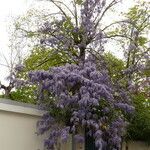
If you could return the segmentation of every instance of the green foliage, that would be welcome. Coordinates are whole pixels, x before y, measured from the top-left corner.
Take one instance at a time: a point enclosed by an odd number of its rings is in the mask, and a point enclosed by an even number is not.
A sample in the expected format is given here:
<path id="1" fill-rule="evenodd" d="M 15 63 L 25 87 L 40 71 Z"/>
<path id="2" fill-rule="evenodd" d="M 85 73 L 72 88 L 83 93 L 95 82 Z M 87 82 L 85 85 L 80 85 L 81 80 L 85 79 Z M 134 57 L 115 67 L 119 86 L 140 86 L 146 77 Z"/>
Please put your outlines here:
<path id="1" fill-rule="evenodd" d="M 147 60 L 145 66 L 146 64 L 146 66 L 148 69 L 144 71 L 144 73 L 146 77 L 150 77 L 150 68 L 149 70 L 150 66 L 150 60 Z"/>
<path id="2" fill-rule="evenodd" d="M 109 53 L 105 53 L 104 57 L 107 64 L 107 66 L 109 71 L 110 77 L 111 75 L 112 80 L 119 80 L 122 76 L 121 71 L 125 69 L 125 65 L 124 61 L 118 58 L 114 55 L 112 53 L 108 52 Z"/>
<path id="3" fill-rule="evenodd" d="M 50 49 L 46 49 L 38 46 L 33 49 L 31 53 L 24 61 L 24 65 L 26 66 L 24 71 L 18 74 L 18 77 L 24 79 L 28 79 L 28 73 L 29 71 L 41 69 L 42 70 L 48 70 L 50 67 L 55 66 L 59 66 L 63 64 L 64 63 L 70 63 L 68 62 L 72 60 L 68 60 L 70 59 L 64 54 L 60 53 L 56 53 L 54 50 Z M 32 103 L 35 104 L 37 100 L 37 96 L 35 94 L 36 86 L 25 86 L 20 88 L 19 88 L 12 92 L 11 93 L 11 99 L 17 101 L 28 103 Z"/>
<path id="4" fill-rule="evenodd" d="M 127 137 L 128 140 L 138 140 L 150 143 L 150 99 L 146 97 L 143 93 L 139 93 L 133 96 L 133 100 L 135 105 L 135 113 L 133 117 L 133 119 L 130 123 L 128 130 Z"/>
<path id="5" fill-rule="evenodd" d="M 84 0 L 76 0 L 76 4 L 81 5 L 83 1 Z"/>
<path id="6" fill-rule="evenodd" d="M 146 44 L 148 39 L 145 37 L 141 36 L 138 38 L 138 42 L 140 46 L 142 46 Z"/>
<path id="7" fill-rule="evenodd" d="M 24 86 L 26 87 L 22 87 L 18 89 L 15 91 L 11 92 L 11 99 L 17 101 L 27 103 L 36 104 L 37 98 L 34 93 L 34 92 L 36 88 L 34 86 L 30 87 Z"/>
<path id="8" fill-rule="evenodd" d="M 131 121 L 130 120 L 130 125 L 129 125 L 126 139 L 129 140 L 140 140 L 146 142 L 150 142 L 150 99 L 147 94 L 149 92 L 150 88 L 145 86 L 142 93 L 133 94 L 132 98 L 135 108 L 135 113 Z M 114 81 L 118 80 L 122 78 L 121 71 L 121 70 L 125 69 L 125 63 L 124 61 L 119 59 L 111 53 L 109 52 L 110 53 L 105 53 L 104 58 L 105 56 L 105 62 L 106 60 L 108 69 L 113 81 Z M 143 75 L 146 75 L 148 78 L 149 74 L 150 76 L 149 71 L 143 72 Z M 150 62 L 147 62 L 147 66 L 148 64 Z"/>
<path id="9" fill-rule="evenodd" d="M 138 1 L 136 5 L 134 7 L 130 8 L 129 12 L 126 14 L 126 17 L 130 19 L 130 21 L 131 19 L 133 23 L 136 23 L 134 24 L 139 31 L 144 29 L 147 28 L 147 30 L 150 26 L 149 21 L 148 17 L 149 18 L 150 11 L 149 6 L 150 6 L 150 2 L 143 1 L 142 3 L 142 1 Z"/>
<path id="10" fill-rule="evenodd" d="M 70 63 L 68 62 L 72 60 L 67 59 L 69 58 L 64 54 L 66 53 L 59 53 L 54 50 L 50 49 L 46 49 L 42 47 L 35 47 L 31 52 L 31 53 L 24 61 L 24 63 L 26 67 L 26 71 L 36 70 L 39 69 L 47 70 L 50 68 L 48 67 L 54 66 L 58 66 L 63 64 L 64 63 Z"/>

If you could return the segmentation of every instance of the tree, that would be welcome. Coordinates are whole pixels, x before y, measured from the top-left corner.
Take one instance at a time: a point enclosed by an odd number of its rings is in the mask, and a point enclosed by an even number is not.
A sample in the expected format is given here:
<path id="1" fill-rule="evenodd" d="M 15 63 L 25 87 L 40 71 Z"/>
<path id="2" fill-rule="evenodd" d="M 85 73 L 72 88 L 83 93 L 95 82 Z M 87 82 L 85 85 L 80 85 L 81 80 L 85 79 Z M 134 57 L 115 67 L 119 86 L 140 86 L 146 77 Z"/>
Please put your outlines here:
<path id="1" fill-rule="evenodd" d="M 140 67 L 141 64 L 147 66 L 148 69 L 149 63 L 147 59 L 148 46 L 147 48 L 148 39 L 146 33 L 149 26 L 149 10 L 144 8 L 148 7 L 147 3 L 143 3 L 140 5 L 136 5 L 135 7 L 131 8 L 130 12 L 126 15 L 127 21 L 121 21 L 112 25 L 118 24 L 117 31 L 105 32 L 102 39 L 112 39 L 117 38 L 125 48 L 124 50 L 126 58 L 125 62 L 116 58 L 111 54 L 104 54 L 105 63 L 100 62 L 98 61 L 103 59 L 102 54 L 99 58 L 99 52 L 90 48 L 85 49 L 88 56 L 91 52 L 96 58 L 96 68 L 100 71 L 102 71 L 102 64 L 107 64 L 107 69 L 113 83 L 120 80 L 122 85 L 127 88 L 130 86 L 129 78 L 137 89 L 135 95 L 139 92 L 138 96 L 132 95 L 132 99 L 134 100 L 135 108 L 135 113 L 134 117 L 131 122 L 131 126 L 129 126 L 128 133 L 128 139 L 137 139 L 148 140 L 147 136 L 149 132 L 148 123 L 149 125 L 149 112 L 145 104 L 147 104 L 147 96 L 142 95 L 148 95 L 148 89 L 146 85 L 149 81 L 147 80 L 149 75 L 148 70 L 138 73 L 132 70 L 132 68 Z M 49 67 L 56 66 L 60 66 L 64 65 L 68 62 L 69 63 L 79 64 L 78 59 L 80 58 L 76 58 L 76 54 L 79 55 L 80 53 L 79 48 L 78 50 L 69 48 L 64 52 L 63 49 L 59 50 L 55 48 L 59 47 L 51 47 L 51 42 L 56 38 L 50 40 L 52 41 L 48 41 L 51 34 L 49 20 L 42 26 L 42 30 L 34 31 L 30 31 L 24 30 L 28 37 L 34 37 L 40 36 L 38 38 L 42 37 L 41 42 L 42 47 L 36 46 L 30 56 L 27 60 L 25 60 L 27 67 L 27 71 L 38 69 L 48 70 Z M 72 30 L 73 30 L 74 26 L 70 21 L 73 18 L 67 18 L 62 24 L 61 31 L 57 30 L 54 36 L 60 33 L 69 33 L 66 36 L 70 37 L 70 35 L 76 37 Z M 63 114 L 65 118 L 64 112 L 55 108 L 50 110 L 50 115 L 56 117 L 54 118 L 61 117 Z M 49 103 L 50 108 L 53 104 L 52 94 L 44 90 L 44 96 L 47 96 L 45 101 Z M 30 91 L 28 94 L 28 97 L 33 97 L 28 101 L 32 102 L 34 96 L 31 91 L 27 87 L 22 87 L 21 92 L 19 89 L 18 92 L 22 95 L 24 91 Z M 61 59 L 66 60 L 62 57 L 65 53 L 67 59 L 68 55 L 71 59 L 67 62 L 63 61 L 60 61 Z M 121 73 L 125 68 L 128 75 Z M 58 20 L 57 25 L 61 25 L 60 18 Z M 137 130 L 143 130 L 143 134 L 137 132 Z M 60 43 L 60 46 L 62 46 L 69 38 L 64 42 Z M 62 120 L 63 123 L 70 122 L 67 120 Z M 103 30 L 112 26 L 108 25 Z M 21 75 L 26 78 L 26 73 Z M 27 97 L 20 97 L 21 100 Z M 140 35 L 136 36 L 136 31 Z M 102 41 L 101 46 L 105 45 Z M 56 46 L 56 43 L 52 45 L 52 46 Z M 101 51 L 104 47 L 100 47 Z M 102 108 L 98 108 L 98 110 L 102 110 Z M 20 26 L 20 30 L 23 31 L 23 30 Z M 116 91 L 115 95 L 119 94 Z M 145 129 L 142 128 L 144 124 Z M 55 21 L 51 24 L 54 25 Z M 45 36 L 47 38 L 45 41 Z M 143 112 L 142 110 L 146 110 Z"/>
<path id="2" fill-rule="evenodd" d="M 62 141 L 66 141 L 70 132 L 74 135 L 75 140 L 82 143 L 84 139 L 80 133 L 81 128 L 86 134 L 94 138 L 95 146 L 100 149 L 105 149 L 109 150 L 121 148 L 121 137 L 123 136 L 126 119 L 125 118 L 126 115 L 132 113 L 134 109 L 131 105 L 128 95 L 121 85 L 110 80 L 107 70 L 105 66 L 105 62 L 101 54 L 103 50 L 103 45 L 105 42 L 105 35 L 100 28 L 100 23 L 103 17 L 108 10 L 118 2 L 114 0 L 108 4 L 104 1 L 92 1 L 88 0 L 82 1 L 73 1 L 73 5 L 74 11 L 71 11 L 63 2 L 50 0 L 60 11 L 62 17 L 56 18 L 50 22 L 46 22 L 38 32 L 44 36 L 41 40 L 41 44 L 46 47 L 50 47 L 58 53 L 67 55 L 73 62 L 70 64 L 65 64 L 57 67 L 53 67 L 48 71 L 35 71 L 29 73 L 30 81 L 39 85 L 40 91 L 40 100 L 41 98 L 40 106 L 48 111 L 38 123 L 39 129 L 39 133 L 42 134 L 49 130 L 49 136 L 45 141 L 45 147 L 48 149 L 53 149 L 59 137 L 60 137 Z M 80 16 L 78 13 L 77 9 L 80 9 Z M 65 8 L 68 10 L 66 14 Z M 97 52 L 99 55 L 97 58 Z M 100 64 L 97 64 L 98 60 Z"/>
<path id="3" fill-rule="evenodd" d="M 149 70 L 150 66 L 146 65 L 150 55 L 149 41 L 148 34 L 149 36 L 150 22 L 149 20 L 150 16 L 150 3 L 148 2 L 143 1 L 143 2 L 138 1 L 136 5 L 130 9 L 128 13 L 124 14 L 128 22 L 130 22 L 129 24 L 125 23 L 119 24 L 116 26 L 116 30 L 110 31 L 109 36 L 110 37 L 118 37 L 119 43 L 121 43 L 123 48 L 124 48 L 124 52 L 126 64 L 125 65 L 127 69 L 126 71 L 128 72 L 127 81 L 130 80 L 127 84 L 126 86 L 134 85 L 137 91 L 138 91 L 139 86 L 143 80 L 147 80 L 149 82 L 147 78 L 144 73 L 144 72 Z M 134 72 L 134 70 L 138 70 L 138 72 Z M 112 26 L 115 27 L 115 26 L 116 25 Z"/>
<path id="4" fill-rule="evenodd" d="M 128 69 L 125 70 L 129 73 L 127 77 L 123 79 L 128 90 L 132 91 L 132 99 L 134 103 L 135 107 L 135 113 L 130 123 L 127 134 L 126 140 L 141 140 L 146 142 L 150 142 L 148 137 L 149 133 L 149 118 L 150 114 L 149 109 L 149 101 L 150 97 L 149 92 L 149 88 L 150 82 L 149 78 L 150 74 L 149 71 L 150 67 L 148 62 L 149 62 L 150 51 L 149 44 L 149 37 L 148 39 L 150 24 L 149 20 L 150 16 L 150 11 L 149 7 L 150 3 L 148 2 L 142 2 L 138 1 L 138 2 L 135 6 L 131 8 L 127 14 L 125 14 L 127 20 L 132 23 L 130 24 L 122 24 L 122 26 L 118 25 L 115 30 L 111 31 L 109 37 L 118 37 L 117 39 L 119 40 L 119 44 L 121 43 L 124 49 L 125 58 L 125 62 L 124 66 Z M 122 40 L 119 35 L 124 35 Z M 138 69 L 138 72 L 133 71 Z"/>
<path id="5" fill-rule="evenodd" d="M 149 68 L 150 70 L 149 61 L 150 52 L 149 47 L 149 37 L 148 39 L 150 25 L 149 27 L 150 21 L 149 23 L 150 14 L 149 3 L 145 2 L 140 2 L 137 4 L 132 8 L 130 10 L 126 15 L 126 16 L 131 23 L 132 21 L 132 25 L 128 24 L 125 25 L 119 28 L 121 29 L 117 31 L 117 34 L 122 34 L 122 31 L 126 37 L 130 37 L 128 41 L 124 40 L 119 40 L 122 42 L 123 46 L 128 46 L 128 50 L 125 49 L 125 56 L 126 60 L 125 64 L 126 68 L 135 68 L 133 69 L 128 69 L 126 70 L 130 72 L 126 79 L 128 81 L 126 85 L 129 90 L 132 90 L 132 97 L 135 107 L 135 113 L 130 123 L 127 134 L 126 140 L 140 140 L 145 142 L 149 142 L 149 122 L 150 113 L 149 110 L 149 104 L 150 96 L 149 89 L 150 81 L 149 79 L 150 75 Z M 140 70 L 137 72 L 132 71 L 135 69 Z M 112 32 L 114 37 L 115 36 L 116 32 Z"/>
<path id="6" fill-rule="evenodd" d="M 6 76 L 6 77 L 8 84 L 9 85 L 5 84 L 4 84 L 0 82 L 0 89 L 4 90 L 4 95 L 1 96 L 5 98 L 10 98 L 11 100 L 11 94 L 12 90 L 14 90 L 16 85 L 17 87 L 19 84 L 23 84 L 24 81 L 20 80 L 18 77 L 19 72 L 24 69 L 24 66 L 22 64 L 22 59 L 23 61 L 22 55 L 22 51 L 15 42 L 13 38 L 15 38 L 13 35 L 11 40 L 10 38 L 10 43 L 9 47 L 10 49 L 8 57 L 6 57 L 3 53 L 2 55 L 3 59 L 0 60 L 4 62 L 3 63 L 0 63 L 0 65 L 7 68 L 8 72 L 8 76 Z M 4 61 L 3 60 L 4 58 Z"/>
<path id="7" fill-rule="evenodd" d="M 127 129 L 127 133 L 125 137 L 126 142 L 127 141 L 131 140 L 136 141 L 143 141 L 149 143 L 150 141 L 149 137 L 150 131 L 150 125 L 149 127 L 150 121 L 150 102 L 149 91 L 149 87 L 147 82 L 141 82 L 139 89 L 138 87 L 138 92 L 134 93 L 136 92 L 131 93 L 132 95 L 132 100 L 134 104 L 135 108 L 135 112 L 131 120 L 129 120 L 130 123 Z M 110 53 L 106 53 L 105 55 L 109 71 L 112 79 L 114 78 L 115 81 L 121 78 L 122 78 L 120 73 L 121 73 L 122 70 L 125 69 L 126 65 L 125 66 L 126 62 L 119 59 Z M 149 73 L 147 71 L 145 72 L 148 77 Z M 141 79 L 142 81 L 143 76 L 142 74 Z"/>

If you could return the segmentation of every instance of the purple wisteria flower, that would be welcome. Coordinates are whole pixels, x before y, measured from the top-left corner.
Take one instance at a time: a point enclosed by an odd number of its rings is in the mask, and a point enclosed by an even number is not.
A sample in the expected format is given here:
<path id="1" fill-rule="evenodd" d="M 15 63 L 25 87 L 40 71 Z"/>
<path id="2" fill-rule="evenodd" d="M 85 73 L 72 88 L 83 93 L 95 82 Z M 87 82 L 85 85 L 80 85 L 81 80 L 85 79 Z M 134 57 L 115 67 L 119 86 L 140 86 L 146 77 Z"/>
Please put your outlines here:
<path id="1" fill-rule="evenodd" d="M 17 64 L 15 67 L 15 70 L 20 72 L 24 70 L 25 66 L 21 64 Z"/>
<path id="2" fill-rule="evenodd" d="M 67 64 L 64 66 L 50 68 L 50 71 L 37 71 L 29 73 L 30 80 L 39 84 L 42 92 L 41 94 L 43 94 L 46 91 L 51 94 L 52 97 L 50 102 L 46 106 L 47 110 L 54 109 L 52 112 L 44 116 L 42 120 L 39 123 L 39 133 L 43 133 L 51 129 L 50 137 L 46 140 L 47 149 L 49 147 L 53 147 L 59 136 L 63 142 L 67 141 L 70 133 L 80 133 L 80 129 L 89 128 L 89 134 L 95 138 L 95 143 L 96 147 L 101 148 L 104 142 L 113 148 L 119 148 L 121 140 L 122 132 L 124 131 L 124 127 L 125 122 L 123 118 L 116 118 L 120 112 L 119 109 L 126 113 L 131 113 L 134 111 L 134 107 L 130 106 L 130 104 L 126 103 L 127 100 L 116 102 L 114 97 L 115 87 L 113 90 L 113 85 L 109 79 L 108 74 L 104 71 L 98 72 L 95 63 L 88 58 L 87 58 L 84 64 L 75 65 L 73 64 Z M 57 122 L 64 122 L 65 117 L 65 124 L 70 126 L 66 127 L 68 128 L 57 127 Z M 83 141 L 83 138 L 77 134 L 75 137 L 79 142 Z M 125 94 L 121 91 L 119 95 L 125 98 Z M 42 96 L 41 105 L 44 101 L 44 94 Z M 56 108 L 58 114 L 54 113 Z M 62 118 L 61 113 L 65 116 Z M 49 138 L 50 143 L 47 142 Z M 52 135 L 56 135 L 53 138 Z M 57 132 L 54 134 L 53 132 Z M 105 105 L 105 107 L 102 106 Z"/>
<path id="3" fill-rule="evenodd" d="M 45 23 L 39 31 L 41 33 L 45 35 L 40 41 L 42 45 L 54 49 L 57 53 L 61 53 L 62 55 L 67 55 L 69 59 L 71 59 L 73 63 L 50 68 L 48 71 L 33 71 L 29 73 L 29 80 L 39 86 L 39 102 L 40 106 L 48 111 L 38 123 L 39 134 L 49 133 L 48 137 L 45 141 L 45 147 L 49 150 L 53 150 L 55 145 L 56 145 L 59 138 L 65 143 L 69 137 L 69 134 L 73 134 L 76 141 L 80 143 L 85 141 L 80 132 L 86 130 L 88 135 L 94 138 L 95 145 L 99 150 L 104 148 L 108 150 L 116 149 L 116 150 L 120 149 L 121 142 L 121 138 L 124 132 L 125 126 L 125 121 L 124 114 L 132 113 L 134 108 L 130 106 L 129 99 L 125 91 L 118 87 L 116 83 L 112 83 L 105 65 L 103 61 L 98 61 L 94 54 L 95 51 L 102 53 L 103 49 L 104 37 L 106 37 L 105 33 L 99 28 L 100 22 L 104 14 L 107 3 L 107 0 L 83 0 L 79 6 L 81 11 L 79 19 L 76 13 L 75 15 L 75 23 L 72 18 L 66 15 L 61 8 L 62 16 L 58 19 L 55 18 L 54 21 Z M 111 4 L 112 6 L 118 2 L 114 0 Z M 130 70 L 126 71 L 130 73 Z M 98 67 L 100 63 L 100 67 Z"/>

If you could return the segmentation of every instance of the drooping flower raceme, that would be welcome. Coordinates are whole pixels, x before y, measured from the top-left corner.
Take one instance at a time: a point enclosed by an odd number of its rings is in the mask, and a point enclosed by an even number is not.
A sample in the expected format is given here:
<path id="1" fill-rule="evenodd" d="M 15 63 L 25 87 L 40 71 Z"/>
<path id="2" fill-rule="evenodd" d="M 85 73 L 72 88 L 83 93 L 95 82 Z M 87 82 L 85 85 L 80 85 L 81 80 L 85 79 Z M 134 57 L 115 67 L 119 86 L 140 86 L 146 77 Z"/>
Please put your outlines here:
<path id="1" fill-rule="evenodd" d="M 92 59 L 87 58 L 84 63 L 80 63 L 79 65 L 71 64 L 67 64 L 64 66 L 50 68 L 50 71 L 37 71 L 29 73 L 30 80 L 40 85 L 40 91 L 41 97 L 40 104 L 44 106 L 48 111 L 42 118 L 38 123 L 39 134 L 42 134 L 49 130 L 49 137 L 45 141 L 45 147 L 49 150 L 54 149 L 54 145 L 57 144 L 58 138 L 65 142 L 69 138 L 69 133 L 73 133 L 77 142 L 83 142 L 85 137 L 80 134 L 80 130 L 87 130 L 87 134 L 95 138 L 95 146 L 102 149 L 106 145 L 108 150 L 116 149 L 120 149 L 121 137 L 124 131 L 125 121 L 123 117 L 123 113 L 132 113 L 134 108 L 128 103 L 126 99 L 122 97 L 118 91 L 118 97 L 114 96 L 116 91 L 112 84 L 106 71 L 105 70 L 97 71 L 96 65 Z M 119 96 L 124 101 L 118 101 Z"/>
<path id="2" fill-rule="evenodd" d="M 50 71 L 38 71 L 30 72 L 29 75 L 30 81 L 39 85 L 39 107 L 48 111 L 47 112 L 38 123 L 39 134 L 42 134 L 48 131 L 49 135 L 45 142 L 45 147 L 49 150 L 53 150 L 59 139 L 65 143 L 68 139 L 70 133 L 74 135 L 75 142 L 84 142 L 84 136 L 90 136 L 94 138 L 95 146 L 100 149 L 115 150 L 119 150 L 121 146 L 121 138 L 123 135 L 126 124 L 124 114 L 132 113 L 134 109 L 130 104 L 126 92 L 113 83 L 112 83 L 107 71 L 104 66 L 98 68 L 98 64 L 94 57 L 89 55 L 89 53 L 93 55 L 96 52 L 103 50 L 103 38 L 104 34 L 100 28 L 99 24 L 106 11 L 112 6 L 118 2 L 115 0 L 109 5 L 105 7 L 106 3 L 106 0 L 84 0 L 79 7 L 81 11 L 79 17 L 76 13 L 72 16 L 76 18 L 76 23 L 72 21 L 71 17 L 66 15 L 61 9 L 62 17 L 51 22 L 46 22 L 39 31 L 41 33 L 45 35 L 41 40 L 41 44 L 55 50 L 63 56 L 65 54 L 71 59 L 73 63 L 62 66 L 50 68 Z M 85 133 L 81 135 L 81 131 L 85 131 Z"/>
<path id="3" fill-rule="evenodd" d="M 67 55 L 72 59 L 74 60 L 79 59 L 80 55 L 80 50 L 88 48 L 89 49 L 93 48 L 100 51 L 102 50 L 103 52 L 103 45 L 106 41 L 106 33 L 100 29 L 101 27 L 100 21 L 101 21 L 104 15 L 107 10 L 107 7 L 109 6 L 110 7 L 117 3 L 117 0 L 115 2 L 115 0 L 109 5 L 109 2 L 106 7 L 106 0 L 83 0 L 80 5 L 75 5 L 79 7 L 78 9 L 80 13 L 76 12 L 78 14 L 77 17 L 74 13 L 73 17 L 66 13 L 67 14 L 62 13 L 62 14 L 63 15 L 58 17 L 54 16 L 54 20 L 50 22 L 45 22 L 39 30 L 38 32 L 43 35 L 41 38 L 41 44 L 47 47 L 54 49 L 58 52 L 62 52 Z M 56 1 L 56 4 L 60 5 L 60 3 Z M 74 20 L 76 20 L 76 24 L 75 22 Z M 72 3 L 74 3 L 73 0 Z"/>

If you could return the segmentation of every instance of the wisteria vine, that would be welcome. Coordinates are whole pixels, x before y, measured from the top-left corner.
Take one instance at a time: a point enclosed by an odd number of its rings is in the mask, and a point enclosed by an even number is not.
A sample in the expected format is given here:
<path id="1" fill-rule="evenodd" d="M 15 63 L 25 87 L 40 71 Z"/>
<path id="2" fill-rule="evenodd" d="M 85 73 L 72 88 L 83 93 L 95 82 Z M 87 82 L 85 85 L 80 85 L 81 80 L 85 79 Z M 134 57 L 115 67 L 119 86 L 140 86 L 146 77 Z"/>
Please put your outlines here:
<path id="1" fill-rule="evenodd" d="M 94 138 L 95 146 L 101 150 L 105 149 L 110 150 L 119 150 L 121 147 L 121 140 L 124 133 L 125 132 L 126 122 L 125 116 L 134 112 L 134 108 L 126 91 L 121 88 L 114 83 L 112 83 L 106 68 L 104 67 L 100 69 L 97 66 L 98 61 L 96 59 L 95 55 L 93 55 L 94 49 L 98 52 L 102 52 L 103 48 L 103 38 L 105 35 L 99 28 L 99 23 L 107 10 L 112 6 L 118 2 L 114 0 L 107 6 L 106 0 L 85 0 L 80 3 L 81 9 L 81 15 L 79 20 L 75 14 L 76 23 L 72 22 L 70 18 L 62 11 L 63 15 L 62 19 L 49 23 L 47 23 L 38 31 L 49 35 L 41 39 L 41 44 L 45 45 L 57 50 L 57 52 L 67 53 L 69 57 L 75 61 L 71 64 L 66 64 L 63 66 L 49 68 L 49 71 L 38 71 L 30 72 L 29 75 L 30 81 L 39 85 L 39 103 L 40 107 L 48 111 L 38 123 L 38 133 L 42 134 L 48 131 L 49 135 L 44 144 L 48 150 L 53 150 L 57 144 L 59 138 L 64 142 L 68 141 L 69 134 L 73 134 L 75 141 L 81 143 L 85 141 L 85 135 L 88 135 Z"/>
<path id="2" fill-rule="evenodd" d="M 50 130 L 49 138 L 45 141 L 45 145 L 47 149 L 53 149 L 59 137 L 64 141 L 67 141 L 70 132 L 71 133 L 75 134 L 75 138 L 79 142 L 83 142 L 85 137 L 80 135 L 81 129 L 87 129 L 89 135 L 94 137 L 96 147 L 100 148 L 107 144 L 108 149 L 117 148 L 115 149 L 120 149 L 121 140 L 121 136 L 123 136 L 124 128 L 126 123 L 123 114 L 127 113 L 128 114 L 133 113 L 134 109 L 128 102 L 128 96 L 122 91 L 117 90 L 113 86 L 106 71 L 105 70 L 101 71 L 102 72 L 97 71 L 95 63 L 90 59 L 86 59 L 84 64 L 75 65 L 73 64 L 67 64 L 64 66 L 51 68 L 49 71 L 42 71 L 30 72 L 29 76 L 32 82 L 40 83 L 41 100 L 40 105 L 50 111 L 43 116 L 41 121 L 39 121 L 38 125 L 39 133 L 43 134 L 45 132 Z M 48 95 L 52 97 L 50 101 L 44 100 L 44 91 L 48 91 Z M 54 108 L 57 112 L 52 112 Z M 56 124 L 60 122 L 60 125 Z"/>

